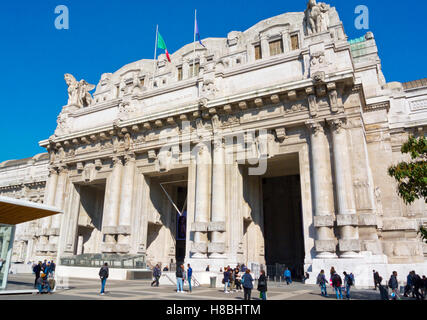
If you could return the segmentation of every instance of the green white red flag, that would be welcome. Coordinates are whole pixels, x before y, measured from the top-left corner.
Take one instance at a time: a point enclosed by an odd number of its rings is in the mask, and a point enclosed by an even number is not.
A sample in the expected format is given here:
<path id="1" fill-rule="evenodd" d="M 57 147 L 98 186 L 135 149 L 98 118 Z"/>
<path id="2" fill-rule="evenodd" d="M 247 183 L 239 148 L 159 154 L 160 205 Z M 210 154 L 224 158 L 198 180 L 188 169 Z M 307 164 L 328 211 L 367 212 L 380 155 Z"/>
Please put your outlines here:
<path id="1" fill-rule="evenodd" d="M 165 50 L 165 53 L 167 58 L 170 63 L 171 61 L 170 56 L 168 51 L 167 48 L 166 44 L 163 38 L 159 32 L 158 34 L 158 48 L 161 49 Z"/>

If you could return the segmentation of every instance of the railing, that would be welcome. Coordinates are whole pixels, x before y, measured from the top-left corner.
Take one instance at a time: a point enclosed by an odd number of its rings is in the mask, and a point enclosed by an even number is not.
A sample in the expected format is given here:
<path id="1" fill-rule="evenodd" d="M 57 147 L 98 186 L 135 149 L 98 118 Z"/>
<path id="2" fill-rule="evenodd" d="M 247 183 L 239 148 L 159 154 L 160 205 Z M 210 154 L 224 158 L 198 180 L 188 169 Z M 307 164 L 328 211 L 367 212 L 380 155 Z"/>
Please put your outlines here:
<path id="1" fill-rule="evenodd" d="M 61 265 L 67 266 L 84 267 L 100 267 L 107 263 L 109 267 L 113 268 L 124 269 L 147 269 L 146 259 L 145 255 L 123 255 L 101 254 L 85 254 L 81 255 L 61 258 Z"/>

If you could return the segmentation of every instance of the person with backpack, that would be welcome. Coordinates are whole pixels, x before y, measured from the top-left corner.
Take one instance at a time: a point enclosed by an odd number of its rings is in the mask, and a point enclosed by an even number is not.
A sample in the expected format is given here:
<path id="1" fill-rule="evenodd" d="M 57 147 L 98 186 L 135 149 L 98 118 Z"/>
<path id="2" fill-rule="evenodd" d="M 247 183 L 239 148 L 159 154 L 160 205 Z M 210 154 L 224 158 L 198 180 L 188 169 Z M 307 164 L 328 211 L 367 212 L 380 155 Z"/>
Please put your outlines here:
<path id="1" fill-rule="evenodd" d="M 397 272 L 395 271 L 394 270 L 389 280 L 388 285 L 389 287 L 392 291 L 391 295 L 391 299 L 394 300 L 400 299 L 398 292 L 398 287 Z"/>
<path id="2" fill-rule="evenodd" d="M 153 277 L 154 279 L 152 283 L 151 282 L 151 287 L 155 286 L 158 287 L 159 287 L 159 280 L 161 276 L 161 270 L 159 264 L 158 264 L 154 267 L 153 272 Z"/>
<path id="3" fill-rule="evenodd" d="M 245 273 L 242 277 L 242 283 L 244 290 L 244 300 L 251 300 L 251 292 L 253 288 L 253 283 L 254 279 L 252 277 L 250 273 L 250 269 L 246 269 Z"/>
<path id="4" fill-rule="evenodd" d="M 351 286 L 355 285 L 354 284 L 354 277 L 352 273 L 349 275 L 345 272 L 343 272 L 344 276 L 344 280 L 346 291 L 346 297 L 349 301 L 350 299 L 350 292 Z"/>
<path id="5" fill-rule="evenodd" d="M 258 288 L 257 288 L 260 293 L 260 298 L 263 300 L 267 300 L 266 291 L 267 293 L 267 279 L 264 270 L 261 270 L 261 274 L 258 280 Z"/>
<path id="6" fill-rule="evenodd" d="M 342 278 L 335 272 L 332 276 L 332 286 L 334 287 L 336 294 L 337 300 L 341 299 L 341 300 L 343 299 L 342 290 Z"/>
<path id="7" fill-rule="evenodd" d="M 109 276 L 109 272 L 108 263 L 105 263 L 104 266 L 102 266 L 99 272 L 99 274 L 101 281 L 101 290 L 100 295 L 104 295 L 105 291 L 105 288 L 106 282 Z"/>
<path id="8" fill-rule="evenodd" d="M 327 285 L 327 280 L 325 276 L 324 270 L 321 270 L 317 277 L 316 285 L 317 284 L 320 286 L 321 290 L 321 295 L 326 297 L 328 296 L 327 292 L 326 283 Z"/>

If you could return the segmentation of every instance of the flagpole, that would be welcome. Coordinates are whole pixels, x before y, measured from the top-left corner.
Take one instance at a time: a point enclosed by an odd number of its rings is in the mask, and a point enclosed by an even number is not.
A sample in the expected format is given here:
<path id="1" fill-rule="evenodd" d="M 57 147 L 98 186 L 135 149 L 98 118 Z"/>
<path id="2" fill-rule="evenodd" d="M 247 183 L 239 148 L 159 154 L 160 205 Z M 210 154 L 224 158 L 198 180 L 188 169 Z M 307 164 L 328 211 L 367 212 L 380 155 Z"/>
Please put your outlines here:
<path id="1" fill-rule="evenodd" d="M 157 53 L 158 37 L 158 24 L 156 28 L 156 32 L 155 49 L 154 55 L 155 69 L 153 75 L 153 89 L 154 87 L 154 82 L 157 71 L 157 65 L 158 67 L 157 60 Z"/>
<path id="2" fill-rule="evenodd" d="M 195 70 L 196 52 L 196 33 L 197 15 L 197 8 L 195 11 L 194 34 L 193 49 L 193 76 L 195 76 Z"/>

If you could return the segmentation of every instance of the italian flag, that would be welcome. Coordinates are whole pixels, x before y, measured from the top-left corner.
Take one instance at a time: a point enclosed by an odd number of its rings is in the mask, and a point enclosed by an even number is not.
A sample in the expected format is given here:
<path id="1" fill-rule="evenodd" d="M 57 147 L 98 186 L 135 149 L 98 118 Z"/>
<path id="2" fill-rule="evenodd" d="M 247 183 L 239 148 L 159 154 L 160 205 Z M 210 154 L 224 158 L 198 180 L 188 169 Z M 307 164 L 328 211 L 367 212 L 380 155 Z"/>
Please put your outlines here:
<path id="1" fill-rule="evenodd" d="M 162 49 L 166 51 L 165 52 L 167 58 L 170 63 L 171 61 L 170 56 L 168 51 L 167 48 L 166 44 L 163 38 L 159 32 L 158 37 L 158 49 Z"/>

